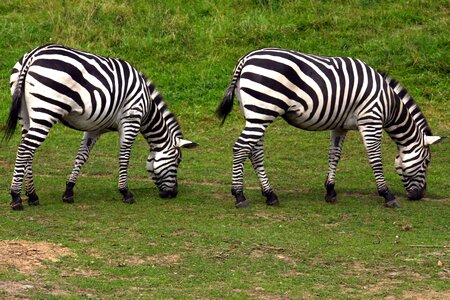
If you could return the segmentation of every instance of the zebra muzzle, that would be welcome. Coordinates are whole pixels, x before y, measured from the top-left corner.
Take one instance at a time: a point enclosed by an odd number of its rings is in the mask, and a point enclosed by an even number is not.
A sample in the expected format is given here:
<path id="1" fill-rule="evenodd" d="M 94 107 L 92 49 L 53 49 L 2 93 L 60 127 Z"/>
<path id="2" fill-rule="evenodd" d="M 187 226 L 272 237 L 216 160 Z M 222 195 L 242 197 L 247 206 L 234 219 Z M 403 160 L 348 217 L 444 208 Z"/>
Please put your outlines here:
<path id="1" fill-rule="evenodd" d="M 419 200 L 424 197 L 425 192 L 426 191 L 422 190 L 415 189 L 411 191 L 407 194 L 409 200 Z"/>
<path id="2" fill-rule="evenodd" d="M 163 198 L 175 198 L 177 196 L 178 192 L 177 188 L 175 188 L 171 190 L 161 190 L 159 193 L 160 197 Z"/>

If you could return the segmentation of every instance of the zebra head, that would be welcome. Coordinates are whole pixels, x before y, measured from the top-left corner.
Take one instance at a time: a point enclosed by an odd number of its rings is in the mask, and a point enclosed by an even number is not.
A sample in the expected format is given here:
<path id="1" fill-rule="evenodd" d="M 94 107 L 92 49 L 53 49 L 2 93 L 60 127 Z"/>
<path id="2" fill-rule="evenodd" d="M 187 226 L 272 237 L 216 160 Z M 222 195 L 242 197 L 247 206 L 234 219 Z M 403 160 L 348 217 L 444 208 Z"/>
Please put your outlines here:
<path id="1" fill-rule="evenodd" d="M 198 144 L 181 138 L 177 138 L 175 145 L 166 149 L 162 149 L 157 151 L 152 149 L 151 150 L 147 160 L 147 169 L 159 190 L 160 197 L 165 198 L 175 198 L 178 192 L 177 185 L 177 170 L 182 158 L 181 148 L 195 148 Z"/>
<path id="2" fill-rule="evenodd" d="M 400 148 L 399 153 L 396 157 L 395 162 L 396 171 L 400 176 L 404 184 L 409 200 L 419 200 L 424 196 L 426 189 L 426 171 L 431 159 L 431 153 L 429 147 L 429 145 L 437 143 L 441 141 L 443 137 L 435 136 L 430 136 L 424 135 L 423 143 L 411 149 L 406 150 Z"/>

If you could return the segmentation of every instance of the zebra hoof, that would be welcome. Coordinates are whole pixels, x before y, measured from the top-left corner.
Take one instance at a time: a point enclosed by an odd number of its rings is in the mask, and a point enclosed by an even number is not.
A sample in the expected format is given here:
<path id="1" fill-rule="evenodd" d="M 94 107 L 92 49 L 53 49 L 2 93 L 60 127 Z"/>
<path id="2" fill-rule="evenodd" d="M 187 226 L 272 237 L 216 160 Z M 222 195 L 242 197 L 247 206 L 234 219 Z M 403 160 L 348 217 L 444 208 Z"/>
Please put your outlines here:
<path id="1" fill-rule="evenodd" d="M 28 201 L 27 201 L 29 206 L 36 206 L 40 204 L 39 199 L 39 198 L 36 193 L 31 193 L 33 194 L 28 195 Z"/>
<path id="2" fill-rule="evenodd" d="M 246 200 L 238 202 L 236 202 L 235 207 L 238 208 L 244 208 L 249 207 L 250 203 Z"/>
<path id="3" fill-rule="evenodd" d="M 135 202 L 135 201 L 131 192 L 128 191 L 124 196 L 122 200 L 122 202 L 129 204 L 134 204 Z"/>
<path id="4" fill-rule="evenodd" d="M 278 206 L 280 203 L 275 193 L 274 192 L 270 192 L 267 196 L 266 194 L 266 204 L 270 206 Z"/>
<path id="5" fill-rule="evenodd" d="M 400 208 L 400 206 L 399 202 L 394 199 L 395 200 L 388 201 L 384 203 L 385 207 L 392 208 Z"/>
<path id="6" fill-rule="evenodd" d="M 13 210 L 20 211 L 18 210 L 23 210 L 24 208 L 22 203 L 21 201 L 19 202 L 11 202 L 10 205 L 11 209 Z"/>
<path id="7" fill-rule="evenodd" d="M 337 197 L 335 194 L 334 196 L 326 195 L 325 197 L 325 201 L 328 203 L 332 204 L 336 204 L 338 201 Z"/>
<path id="8" fill-rule="evenodd" d="M 74 203 L 74 197 L 72 196 L 63 196 L 62 199 L 64 203 L 68 203 L 70 204 Z"/>
<path id="9" fill-rule="evenodd" d="M 269 206 L 279 206 L 280 204 L 279 200 L 277 199 L 274 200 L 269 202 L 270 201 L 266 201 L 266 204 Z"/>
<path id="10" fill-rule="evenodd" d="M 132 197 L 125 197 L 121 200 L 125 203 L 130 204 L 134 204 L 135 202 L 134 198 Z"/>

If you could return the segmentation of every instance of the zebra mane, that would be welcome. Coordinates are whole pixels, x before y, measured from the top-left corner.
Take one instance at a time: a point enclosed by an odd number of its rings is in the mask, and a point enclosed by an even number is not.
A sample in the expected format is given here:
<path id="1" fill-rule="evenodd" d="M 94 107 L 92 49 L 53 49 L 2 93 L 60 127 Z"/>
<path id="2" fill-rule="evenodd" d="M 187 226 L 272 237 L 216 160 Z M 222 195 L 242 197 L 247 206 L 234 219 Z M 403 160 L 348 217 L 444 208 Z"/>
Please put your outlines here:
<path id="1" fill-rule="evenodd" d="M 400 85 L 398 81 L 394 79 L 387 74 L 381 73 L 386 82 L 387 82 L 394 92 L 403 103 L 406 107 L 421 131 L 426 135 L 432 136 L 431 130 L 425 117 L 423 113 L 416 102 L 404 87 Z"/>
<path id="2" fill-rule="evenodd" d="M 150 80 L 143 74 L 141 72 L 141 75 L 145 81 L 150 96 L 157 106 L 158 109 L 162 114 L 170 132 L 171 132 L 174 137 L 183 138 L 183 135 L 181 131 L 181 128 L 175 116 L 169 109 L 162 96 L 156 88 L 155 84 Z"/>

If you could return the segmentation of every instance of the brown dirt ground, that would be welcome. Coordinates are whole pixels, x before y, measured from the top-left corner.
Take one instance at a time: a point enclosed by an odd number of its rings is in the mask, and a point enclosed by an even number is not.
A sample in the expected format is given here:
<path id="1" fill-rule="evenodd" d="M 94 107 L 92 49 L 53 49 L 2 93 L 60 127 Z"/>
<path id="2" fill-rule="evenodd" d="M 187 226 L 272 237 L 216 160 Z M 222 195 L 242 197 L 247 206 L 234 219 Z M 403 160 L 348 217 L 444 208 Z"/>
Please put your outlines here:
<path id="1" fill-rule="evenodd" d="M 59 245 L 46 242 L 34 242 L 22 240 L 4 240 L 0 242 L 0 268 L 14 267 L 20 272 L 26 274 L 33 274 L 37 269 L 41 268 L 45 261 L 55 262 L 59 261 L 59 257 L 64 256 L 73 255 L 73 252 L 69 249 Z"/>

